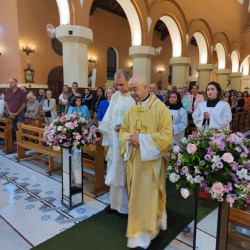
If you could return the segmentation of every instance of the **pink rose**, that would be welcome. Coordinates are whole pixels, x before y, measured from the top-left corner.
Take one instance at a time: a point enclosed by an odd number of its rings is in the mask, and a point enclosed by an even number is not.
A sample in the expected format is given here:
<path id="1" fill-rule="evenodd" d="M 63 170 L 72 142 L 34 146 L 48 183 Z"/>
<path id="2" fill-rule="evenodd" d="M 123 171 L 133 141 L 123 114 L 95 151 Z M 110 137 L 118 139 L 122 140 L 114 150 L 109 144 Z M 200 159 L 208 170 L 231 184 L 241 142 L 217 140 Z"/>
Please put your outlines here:
<path id="1" fill-rule="evenodd" d="M 56 151 L 60 151 L 60 147 L 58 146 L 53 146 L 53 150 Z"/>
<path id="2" fill-rule="evenodd" d="M 175 145 L 173 149 L 174 154 L 175 153 L 179 153 L 180 151 L 180 147 L 177 145 Z"/>
<path id="3" fill-rule="evenodd" d="M 187 152 L 190 154 L 194 154 L 197 150 L 197 148 L 195 144 L 193 144 L 189 143 L 187 146 Z"/>
<path id="4" fill-rule="evenodd" d="M 62 131 L 63 127 L 62 126 L 58 126 L 57 130 L 60 131 Z"/>
<path id="5" fill-rule="evenodd" d="M 215 182 L 211 188 L 212 191 L 216 194 L 221 194 L 224 190 L 224 188 L 222 184 L 223 183 L 217 182 L 216 183 Z"/>
<path id="6" fill-rule="evenodd" d="M 232 204 L 237 200 L 237 196 L 234 194 L 228 194 L 226 197 L 226 199 L 228 203 L 232 203 Z"/>
<path id="7" fill-rule="evenodd" d="M 181 194 L 184 199 L 188 198 L 190 194 L 188 189 L 184 188 L 181 188 Z"/>
<path id="8" fill-rule="evenodd" d="M 225 162 L 232 163 L 234 159 L 234 158 L 231 153 L 224 153 L 222 157 L 222 158 Z"/>

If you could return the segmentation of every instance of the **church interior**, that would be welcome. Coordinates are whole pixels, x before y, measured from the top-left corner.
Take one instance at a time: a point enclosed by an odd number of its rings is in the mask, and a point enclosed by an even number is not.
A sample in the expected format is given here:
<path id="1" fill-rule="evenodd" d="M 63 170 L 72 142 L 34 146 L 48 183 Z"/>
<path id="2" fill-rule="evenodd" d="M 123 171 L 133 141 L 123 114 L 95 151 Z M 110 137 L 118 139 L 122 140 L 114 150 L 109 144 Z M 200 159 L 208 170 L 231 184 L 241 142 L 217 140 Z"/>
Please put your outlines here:
<path id="1" fill-rule="evenodd" d="M 65 84 L 71 88 L 72 82 L 77 82 L 81 93 L 85 88 L 89 88 L 94 97 L 98 87 L 107 88 L 113 86 L 115 72 L 121 68 L 127 70 L 131 75 L 138 74 L 145 76 L 148 83 L 156 83 L 159 94 L 164 94 L 176 87 L 182 87 L 186 84 L 199 84 L 199 91 L 204 91 L 208 83 L 212 81 L 218 82 L 224 91 L 233 90 L 250 93 L 250 0 L 188 0 L 34 0 L 1 0 L 0 5 L 0 90 L 3 94 L 9 87 L 9 78 L 17 78 L 19 87 L 23 86 L 37 96 L 40 89 L 51 90 L 53 96 L 57 101 Z M 104 181 L 106 166 L 104 161 L 106 150 L 99 142 L 93 150 L 84 150 L 83 171 L 84 204 L 71 210 L 62 204 L 62 187 L 61 154 L 53 154 L 51 149 L 43 151 L 40 146 L 32 146 L 27 141 L 42 141 L 39 128 L 28 134 L 29 127 L 19 127 L 19 133 L 26 133 L 24 143 L 17 146 L 16 142 L 7 151 L 8 132 L 4 134 L 0 118 L 0 249 L 8 250 L 45 249 L 115 249 L 127 249 L 125 233 L 127 220 L 115 214 L 105 214 L 104 210 L 109 204 L 109 193 Z M 182 199 L 171 183 L 167 183 L 168 229 L 153 241 L 148 249 L 157 250 L 179 250 L 194 249 L 194 241 L 197 249 L 206 250 L 220 249 L 216 246 L 218 239 L 217 225 L 218 217 L 218 204 L 206 199 Z M 245 209 L 230 213 L 226 241 L 223 250 L 250 249 L 250 211 L 249 206 Z M 250 108 L 243 127 L 235 125 L 234 130 L 250 137 Z M 194 234 L 194 213 L 198 214 L 197 233 Z M 194 205 L 198 202 L 198 212 Z"/>

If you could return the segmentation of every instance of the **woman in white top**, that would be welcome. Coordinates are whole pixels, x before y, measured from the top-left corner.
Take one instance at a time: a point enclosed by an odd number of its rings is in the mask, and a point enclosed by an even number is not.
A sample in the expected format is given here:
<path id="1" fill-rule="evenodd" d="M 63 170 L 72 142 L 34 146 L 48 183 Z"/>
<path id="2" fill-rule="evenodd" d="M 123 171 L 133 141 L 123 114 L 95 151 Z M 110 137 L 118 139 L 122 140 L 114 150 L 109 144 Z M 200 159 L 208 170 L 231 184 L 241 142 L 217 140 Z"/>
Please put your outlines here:
<path id="1" fill-rule="evenodd" d="M 173 144 L 179 143 L 178 142 L 179 140 L 183 138 L 185 134 L 185 130 L 188 124 L 188 119 L 187 112 L 183 107 L 181 97 L 179 93 L 178 93 L 172 92 L 169 99 L 169 103 L 168 107 L 172 117 L 173 125 Z"/>
<path id="2" fill-rule="evenodd" d="M 65 86 L 64 84 L 62 92 L 59 97 L 60 110 L 62 113 L 62 114 L 66 113 L 68 102 L 69 104 L 68 100 L 69 92 L 69 88 L 66 84 Z"/>
<path id="3" fill-rule="evenodd" d="M 220 85 L 216 82 L 211 82 L 207 85 L 206 89 L 207 101 L 205 101 L 199 104 L 197 108 L 194 112 L 192 116 L 195 124 L 197 128 L 204 129 L 206 129 L 205 130 L 214 128 L 215 129 L 229 129 L 229 126 L 232 119 L 232 114 L 230 106 L 228 103 L 221 100 L 222 92 Z"/>
<path id="4" fill-rule="evenodd" d="M 58 115 L 57 116 L 56 105 L 56 101 L 53 97 L 52 99 L 52 91 L 47 89 L 46 94 L 47 99 L 44 100 L 42 107 L 42 113 L 44 114 L 45 122 L 45 123 L 47 126 L 51 124 L 52 121 L 56 119 Z"/>

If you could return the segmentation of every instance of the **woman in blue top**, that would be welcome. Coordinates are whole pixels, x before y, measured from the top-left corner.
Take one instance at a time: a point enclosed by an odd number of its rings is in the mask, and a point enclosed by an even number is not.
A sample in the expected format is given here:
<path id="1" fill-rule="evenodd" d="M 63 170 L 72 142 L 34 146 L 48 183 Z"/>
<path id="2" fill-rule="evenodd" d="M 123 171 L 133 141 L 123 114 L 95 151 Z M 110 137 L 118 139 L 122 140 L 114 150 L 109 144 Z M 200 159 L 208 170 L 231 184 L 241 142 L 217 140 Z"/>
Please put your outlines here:
<path id="1" fill-rule="evenodd" d="M 74 106 L 69 106 L 69 108 L 67 114 L 79 114 L 81 116 L 86 118 L 87 119 L 91 119 L 89 111 L 87 107 L 88 106 L 82 105 L 82 98 L 80 96 L 76 96 L 74 102 Z"/>
<path id="2" fill-rule="evenodd" d="M 109 104 L 110 101 L 113 93 L 114 93 L 114 89 L 112 88 L 107 88 L 105 92 L 105 95 L 107 99 L 101 101 L 98 108 L 97 114 L 97 118 L 98 124 L 101 122 L 108 108 Z"/>

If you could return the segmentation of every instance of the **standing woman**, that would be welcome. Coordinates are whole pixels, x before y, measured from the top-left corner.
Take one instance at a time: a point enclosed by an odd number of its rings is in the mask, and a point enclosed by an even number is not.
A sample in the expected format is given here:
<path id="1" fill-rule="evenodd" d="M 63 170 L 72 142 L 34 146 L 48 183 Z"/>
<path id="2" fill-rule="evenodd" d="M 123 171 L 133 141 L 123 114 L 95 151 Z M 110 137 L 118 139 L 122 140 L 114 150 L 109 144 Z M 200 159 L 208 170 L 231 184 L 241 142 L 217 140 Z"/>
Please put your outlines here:
<path id="1" fill-rule="evenodd" d="M 172 92 L 169 99 L 169 105 L 168 107 L 172 117 L 173 125 L 173 144 L 177 144 L 179 140 L 183 138 L 185 134 L 185 130 L 188 124 L 188 119 L 187 112 L 183 107 L 181 97 L 179 93 Z"/>
<path id="2" fill-rule="evenodd" d="M 236 110 L 239 112 L 243 112 L 243 109 L 245 105 L 245 102 L 243 98 L 243 94 L 240 90 L 238 93 L 237 91 L 237 99 L 238 101 L 236 106 Z"/>
<path id="3" fill-rule="evenodd" d="M 102 87 L 98 87 L 97 90 L 97 97 L 95 101 L 93 102 L 92 107 L 92 111 L 94 115 L 94 119 L 96 119 L 98 108 L 99 106 L 101 101 L 106 99 L 105 96 L 104 89 Z"/>
<path id="4" fill-rule="evenodd" d="M 112 88 L 107 88 L 105 92 L 105 95 L 107 99 L 106 100 L 102 100 L 100 103 L 99 108 L 98 106 L 97 117 L 98 125 L 101 122 L 109 106 L 110 101 L 112 96 L 114 92 L 114 89 Z"/>
<path id="5" fill-rule="evenodd" d="M 223 101 L 221 101 L 221 97 L 222 93 L 221 86 L 216 82 L 211 82 L 207 85 L 206 89 L 207 101 L 200 103 L 195 111 L 192 116 L 195 124 L 197 128 L 201 129 L 205 129 L 205 130 L 214 128 L 215 129 L 229 129 L 229 125 L 232 119 L 232 114 L 230 106 L 227 102 Z"/>
<path id="6" fill-rule="evenodd" d="M 68 100 L 69 94 L 69 88 L 66 84 L 65 86 L 64 84 L 62 92 L 59 97 L 60 110 L 62 114 L 64 114 L 66 110 L 68 104 L 69 104 Z"/>
<path id="7" fill-rule="evenodd" d="M 244 91 L 243 94 L 245 104 L 244 107 L 244 111 L 249 111 L 250 109 L 250 97 L 248 91 Z"/>
<path id="8" fill-rule="evenodd" d="M 42 107 L 42 113 L 44 114 L 45 122 L 45 123 L 47 126 L 50 125 L 53 120 L 57 118 L 56 104 L 56 100 L 53 98 L 52 97 L 52 92 L 51 90 L 47 90 L 46 93 L 46 98 L 48 98 L 44 100 Z"/>

